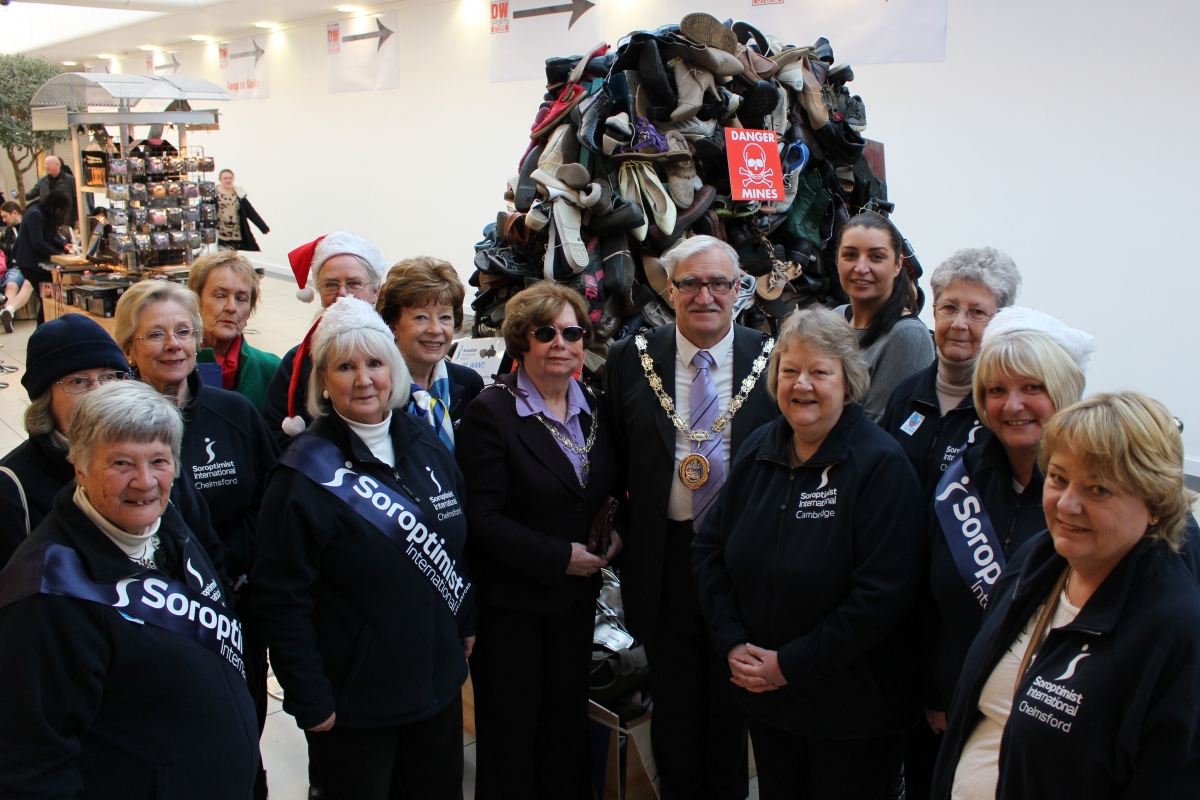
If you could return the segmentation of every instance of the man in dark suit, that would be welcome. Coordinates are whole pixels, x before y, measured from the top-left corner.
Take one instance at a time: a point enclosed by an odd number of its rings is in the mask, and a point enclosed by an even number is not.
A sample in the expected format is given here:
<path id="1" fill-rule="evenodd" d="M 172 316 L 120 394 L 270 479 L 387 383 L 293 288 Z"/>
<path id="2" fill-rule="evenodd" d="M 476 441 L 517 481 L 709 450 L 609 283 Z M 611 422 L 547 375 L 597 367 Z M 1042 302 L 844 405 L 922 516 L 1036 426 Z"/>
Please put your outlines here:
<path id="1" fill-rule="evenodd" d="M 763 333 L 731 323 L 739 272 L 736 251 L 714 237 L 696 236 L 681 243 L 663 256 L 662 264 L 670 278 L 669 297 L 676 310 L 676 323 L 615 343 L 605 369 L 606 396 L 624 482 L 628 490 L 629 530 L 622 563 L 622 591 L 628 629 L 646 646 L 654 705 L 652 740 L 663 800 L 740 800 L 749 794 L 745 722 L 730 690 L 728 666 L 712 645 L 692 577 L 691 539 L 722 485 L 733 455 L 751 432 L 780 413 L 767 394 L 762 369 L 730 422 L 728 412 L 769 339 Z M 664 393 L 673 400 L 678 419 L 673 421 L 653 389 L 639 357 L 642 342 Z M 699 442 L 686 431 L 710 432 L 711 438 Z"/>

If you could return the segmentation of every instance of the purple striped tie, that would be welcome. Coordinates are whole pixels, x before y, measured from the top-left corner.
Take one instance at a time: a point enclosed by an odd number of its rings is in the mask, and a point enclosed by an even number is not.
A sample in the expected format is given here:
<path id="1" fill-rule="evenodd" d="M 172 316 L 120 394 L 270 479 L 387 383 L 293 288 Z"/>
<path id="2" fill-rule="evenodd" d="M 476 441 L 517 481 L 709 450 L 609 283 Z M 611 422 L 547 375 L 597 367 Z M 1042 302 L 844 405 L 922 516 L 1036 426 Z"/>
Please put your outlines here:
<path id="1" fill-rule="evenodd" d="M 709 431 L 719 414 L 719 396 L 710 372 L 716 362 L 708 351 L 699 350 L 691 361 L 697 372 L 691 383 L 691 407 L 690 426 L 693 431 Z M 725 475 L 723 460 L 723 437 L 718 435 L 711 440 L 699 443 L 696 451 L 708 459 L 710 471 L 707 482 L 700 488 L 693 490 L 692 498 L 693 518 L 693 529 L 698 531 L 704 518 L 724 483 Z"/>

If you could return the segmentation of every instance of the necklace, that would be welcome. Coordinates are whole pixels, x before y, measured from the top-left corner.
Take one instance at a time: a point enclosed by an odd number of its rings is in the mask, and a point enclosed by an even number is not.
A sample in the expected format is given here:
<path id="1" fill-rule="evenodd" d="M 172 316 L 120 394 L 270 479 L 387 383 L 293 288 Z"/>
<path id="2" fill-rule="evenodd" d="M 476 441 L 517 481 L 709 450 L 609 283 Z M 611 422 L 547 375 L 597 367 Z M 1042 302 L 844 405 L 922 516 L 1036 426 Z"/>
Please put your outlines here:
<path id="1" fill-rule="evenodd" d="M 692 430 L 689 425 L 676 411 L 674 401 L 663 389 L 663 381 L 654 371 L 653 360 L 647 353 L 647 340 L 639 333 L 635 338 L 635 344 L 639 352 L 639 358 L 649 384 L 676 429 L 695 447 L 700 443 L 719 437 L 741 407 L 759 379 L 768 362 L 768 357 L 776 343 L 771 337 L 764 342 L 761 353 L 754 360 L 751 373 L 743 380 L 738 394 L 732 398 L 729 406 L 714 422 L 711 428 L 705 431 Z M 707 457 L 695 452 L 681 460 L 679 471 L 680 480 L 688 488 L 694 490 L 700 488 L 707 482 L 710 472 L 710 467 Z"/>
<path id="2" fill-rule="evenodd" d="M 560 444 L 574 454 L 581 457 L 581 462 L 578 475 L 582 489 L 586 488 L 590 470 L 590 462 L 587 456 L 594 445 L 597 431 L 599 413 L 598 408 L 593 410 L 589 433 L 584 446 L 577 446 L 546 419 L 541 412 L 535 412 L 533 416 L 541 423 Z M 515 398 L 519 397 L 517 390 L 499 382 L 495 382 L 487 388 L 496 387 L 505 389 Z M 589 386 L 588 393 L 592 391 Z"/>

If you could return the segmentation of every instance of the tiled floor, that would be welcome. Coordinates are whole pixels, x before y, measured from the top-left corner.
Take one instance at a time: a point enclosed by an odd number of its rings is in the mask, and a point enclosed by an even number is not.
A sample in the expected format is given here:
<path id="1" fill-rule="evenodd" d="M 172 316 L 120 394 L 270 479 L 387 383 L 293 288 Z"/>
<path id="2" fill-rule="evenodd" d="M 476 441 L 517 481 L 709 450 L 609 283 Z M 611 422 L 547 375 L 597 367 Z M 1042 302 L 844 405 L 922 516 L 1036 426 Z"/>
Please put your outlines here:
<path id="1" fill-rule="evenodd" d="M 246 334 L 249 342 L 255 347 L 281 356 L 301 341 L 319 310 L 319 305 L 302 303 L 295 296 L 295 283 L 268 274 L 261 282 L 262 293 L 257 313 L 251 318 Z M 270 699 L 266 727 L 261 740 L 261 748 L 272 800 L 305 800 L 307 796 L 307 748 L 303 733 L 290 715 L 283 713 L 280 702 Z M 23 413 L 30 402 L 19 380 L 24 373 L 27 340 L 34 330 L 34 323 L 18 321 L 13 334 L 0 334 L 0 365 L 19 367 L 17 372 L 0 376 L 0 381 L 10 385 L 0 391 L 0 455 L 24 441 Z M 464 798 L 473 800 L 475 757 L 474 736 L 464 731 Z M 756 781 L 751 781 L 750 800 L 758 800 Z"/>

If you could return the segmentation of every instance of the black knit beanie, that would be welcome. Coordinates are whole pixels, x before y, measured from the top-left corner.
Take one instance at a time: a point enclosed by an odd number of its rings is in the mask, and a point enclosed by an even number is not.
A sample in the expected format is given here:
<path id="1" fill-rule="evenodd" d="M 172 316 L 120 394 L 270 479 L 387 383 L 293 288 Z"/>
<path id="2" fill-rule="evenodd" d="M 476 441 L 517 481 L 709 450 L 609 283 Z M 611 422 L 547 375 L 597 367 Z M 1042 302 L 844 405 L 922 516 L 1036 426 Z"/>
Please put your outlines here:
<path id="1" fill-rule="evenodd" d="M 86 369 L 109 367 L 115 370 L 128 371 L 129 365 L 122 351 L 106 330 L 93 320 L 82 314 L 70 313 L 39 326 L 28 339 L 26 371 L 21 381 L 31 400 L 37 400 L 57 381 L 69 374 Z"/>

